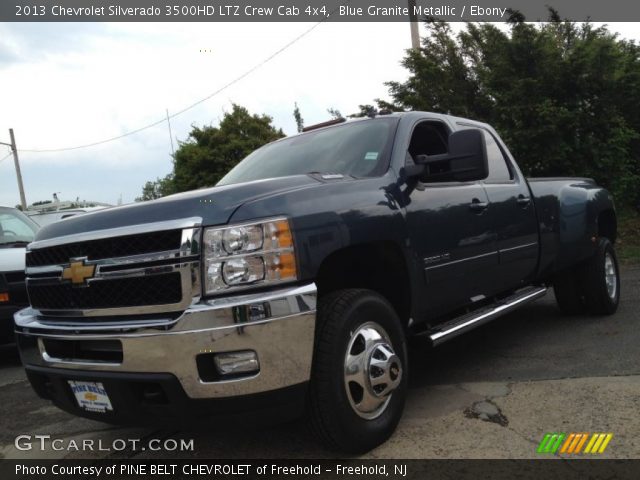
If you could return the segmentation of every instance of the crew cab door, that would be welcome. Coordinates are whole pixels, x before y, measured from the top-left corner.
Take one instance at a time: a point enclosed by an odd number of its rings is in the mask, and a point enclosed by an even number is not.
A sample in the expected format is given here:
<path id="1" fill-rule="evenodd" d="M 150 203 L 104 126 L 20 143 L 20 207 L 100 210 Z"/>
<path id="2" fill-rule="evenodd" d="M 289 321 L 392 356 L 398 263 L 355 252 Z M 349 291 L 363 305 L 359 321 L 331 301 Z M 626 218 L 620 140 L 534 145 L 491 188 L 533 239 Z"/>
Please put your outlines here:
<path id="1" fill-rule="evenodd" d="M 487 212 L 491 209 L 490 201 L 481 182 L 420 182 L 412 192 L 406 205 L 406 219 L 411 247 L 424 272 L 423 297 L 418 300 L 429 319 L 471 304 L 485 293 L 487 283 L 491 281 L 498 263 L 497 248 L 495 238 Z M 411 164 L 418 154 L 436 155 L 448 152 L 447 139 L 451 129 L 439 120 L 426 120 L 416 124 L 413 130 L 406 161 Z"/>
<path id="2" fill-rule="evenodd" d="M 491 232 L 495 235 L 499 257 L 499 266 L 493 270 L 490 293 L 500 293 L 529 283 L 533 278 L 537 267 L 539 242 L 537 220 L 534 203 L 528 186 L 517 166 L 509 157 L 508 150 L 495 133 L 485 129 L 481 129 L 485 137 L 489 170 L 489 175 L 483 182 L 490 204 L 485 215 Z"/>

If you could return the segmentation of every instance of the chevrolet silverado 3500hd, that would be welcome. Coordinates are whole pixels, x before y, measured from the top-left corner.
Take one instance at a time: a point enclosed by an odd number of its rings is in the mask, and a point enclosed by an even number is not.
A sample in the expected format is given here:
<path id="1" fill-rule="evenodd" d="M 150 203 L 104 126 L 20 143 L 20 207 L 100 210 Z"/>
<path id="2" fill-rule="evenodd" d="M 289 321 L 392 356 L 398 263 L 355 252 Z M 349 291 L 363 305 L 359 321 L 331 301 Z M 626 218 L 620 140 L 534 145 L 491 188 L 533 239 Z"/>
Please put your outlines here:
<path id="1" fill-rule="evenodd" d="M 559 307 L 568 314 L 584 310 L 600 316 L 615 313 L 620 295 L 620 281 L 615 251 L 616 215 L 611 194 L 587 178 L 525 179 L 506 145 L 490 125 L 451 116 L 420 112 L 405 112 L 346 122 L 342 121 L 270 143 L 247 156 L 214 187 L 74 217 L 42 228 L 26 251 L 27 285 L 31 306 L 15 315 L 15 331 L 26 372 L 35 392 L 68 412 L 107 422 L 133 424 L 152 422 L 164 424 L 211 417 L 238 422 L 308 415 L 319 436 L 332 449 L 363 453 L 388 439 L 401 417 L 407 389 L 407 337 L 420 334 L 435 346 L 540 297 L 553 285 Z"/>

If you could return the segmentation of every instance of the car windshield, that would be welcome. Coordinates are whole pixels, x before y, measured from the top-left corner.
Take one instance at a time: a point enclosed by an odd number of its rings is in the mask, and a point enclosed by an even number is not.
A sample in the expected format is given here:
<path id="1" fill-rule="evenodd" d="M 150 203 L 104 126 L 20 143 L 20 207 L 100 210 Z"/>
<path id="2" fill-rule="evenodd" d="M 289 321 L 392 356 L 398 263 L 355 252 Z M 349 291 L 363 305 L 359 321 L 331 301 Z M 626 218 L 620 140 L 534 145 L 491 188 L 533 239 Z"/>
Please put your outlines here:
<path id="1" fill-rule="evenodd" d="M 217 184 L 222 185 L 263 179 L 310 173 L 325 173 L 349 175 L 355 177 L 370 177 L 383 175 L 388 168 L 391 146 L 398 121 L 398 117 L 384 117 L 347 123 L 294 136 L 266 145 L 250 154 L 223 177 Z"/>
<path id="2" fill-rule="evenodd" d="M 25 245 L 33 240 L 38 226 L 21 212 L 15 209 L 0 207 L 0 248 L 4 247 L 19 246 Z"/>

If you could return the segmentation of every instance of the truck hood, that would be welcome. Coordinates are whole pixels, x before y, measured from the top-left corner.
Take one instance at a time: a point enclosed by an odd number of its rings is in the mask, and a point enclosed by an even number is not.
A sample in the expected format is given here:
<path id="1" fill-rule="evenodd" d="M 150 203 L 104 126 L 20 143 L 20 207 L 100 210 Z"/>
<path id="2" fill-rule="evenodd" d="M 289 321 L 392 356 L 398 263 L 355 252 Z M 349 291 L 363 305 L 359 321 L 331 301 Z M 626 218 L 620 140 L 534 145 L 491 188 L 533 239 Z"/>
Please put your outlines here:
<path id="1" fill-rule="evenodd" d="M 81 233 L 149 223 L 198 217 L 202 217 L 202 224 L 206 226 L 225 224 L 237 208 L 243 204 L 264 197 L 318 185 L 319 181 L 307 175 L 291 176 L 208 188 L 172 195 L 156 200 L 131 204 L 76 216 L 48 225 L 39 230 L 36 236 L 36 241 Z"/>
<path id="2" fill-rule="evenodd" d="M 0 272 L 25 271 L 25 247 L 14 247 L 12 248 L 0 248 Z"/>

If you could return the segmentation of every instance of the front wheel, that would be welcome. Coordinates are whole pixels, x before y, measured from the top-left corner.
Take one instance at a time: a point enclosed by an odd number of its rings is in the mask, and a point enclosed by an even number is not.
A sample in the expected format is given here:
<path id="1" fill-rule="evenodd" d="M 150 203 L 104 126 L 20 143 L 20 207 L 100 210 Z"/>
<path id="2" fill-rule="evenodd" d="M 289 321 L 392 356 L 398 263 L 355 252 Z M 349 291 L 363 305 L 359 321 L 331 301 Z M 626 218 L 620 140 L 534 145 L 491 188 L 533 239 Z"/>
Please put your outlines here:
<path id="1" fill-rule="evenodd" d="M 309 404 L 309 414 L 312 426 L 318 436 L 331 449 L 349 453 L 364 453 L 386 441 L 394 431 L 401 417 L 405 402 L 407 379 L 407 349 L 403 330 L 399 319 L 393 308 L 385 298 L 373 291 L 360 289 L 346 289 L 331 293 L 320 300 L 318 308 L 318 319 Z"/>

